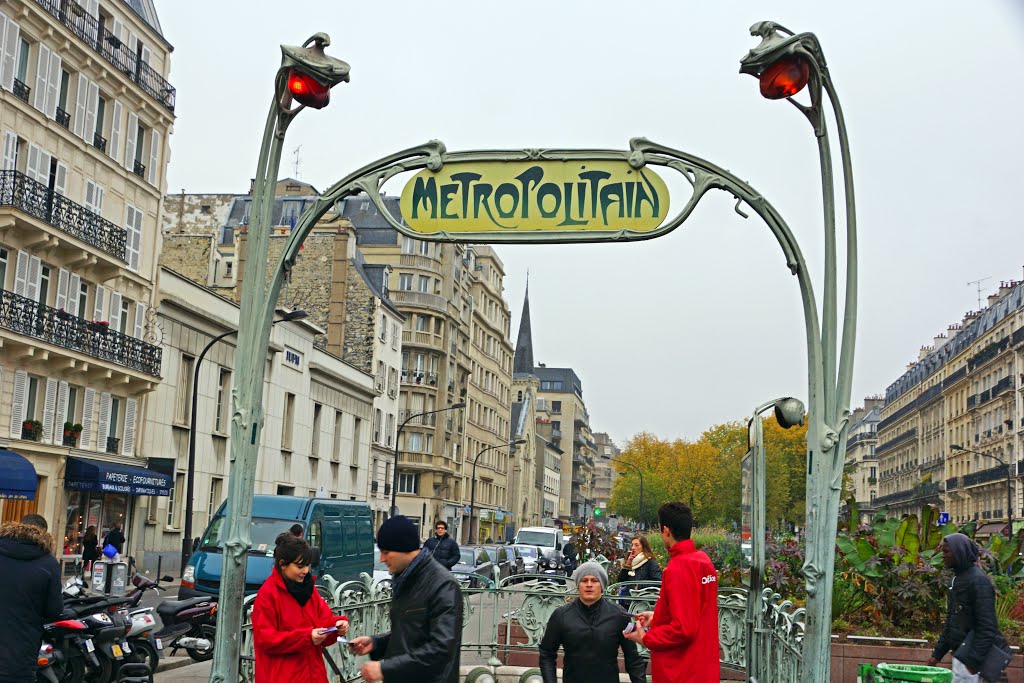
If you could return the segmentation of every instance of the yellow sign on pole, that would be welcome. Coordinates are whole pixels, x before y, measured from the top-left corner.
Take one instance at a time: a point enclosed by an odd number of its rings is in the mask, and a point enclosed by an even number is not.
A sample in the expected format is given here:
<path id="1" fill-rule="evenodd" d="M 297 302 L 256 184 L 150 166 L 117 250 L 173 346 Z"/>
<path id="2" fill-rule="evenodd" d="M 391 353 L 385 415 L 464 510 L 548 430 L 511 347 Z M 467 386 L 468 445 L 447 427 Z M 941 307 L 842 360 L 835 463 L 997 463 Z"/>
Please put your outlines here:
<path id="1" fill-rule="evenodd" d="M 401 195 L 402 218 L 412 230 L 421 234 L 480 232 L 563 232 L 628 230 L 642 232 L 655 230 L 663 222 L 669 207 L 669 193 L 664 180 L 648 167 L 636 168 L 624 160 L 572 159 L 525 161 L 449 161 L 438 171 L 422 170 L 406 183 Z"/>

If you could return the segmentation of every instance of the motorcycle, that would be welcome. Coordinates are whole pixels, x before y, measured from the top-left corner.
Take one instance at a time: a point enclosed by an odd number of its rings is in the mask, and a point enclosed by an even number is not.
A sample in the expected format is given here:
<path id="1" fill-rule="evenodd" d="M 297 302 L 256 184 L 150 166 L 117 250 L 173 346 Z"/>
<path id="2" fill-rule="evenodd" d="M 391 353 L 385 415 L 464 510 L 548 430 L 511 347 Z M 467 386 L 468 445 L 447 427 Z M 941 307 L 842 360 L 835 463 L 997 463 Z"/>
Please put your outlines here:
<path id="1" fill-rule="evenodd" d="M 152 635 L 166 644 L 165 648 L 171 648 L 173 654 L 183 648 L 195 662 L 209 661 L 213 656 L 213 646 L 216 630 L 217 597 L 199 597 L 176 601 L 164 601 L 155 609 L 163 625 L 163 629 Z"/>
<path id="2" fill-rule="evenodd" d="M 126 637 L 130 629 L 125 605 L 131 601 L 131 597 L 92 596 L 87 594 L 84 582 L 81 577 L 73 577 L 66 582 L 64 589 L 64 617 L 79 621 L 84 624 L 95 648 L 96 663 L 87 668 L 85 679 L 97 683 L 108 683 L 116 679 L 121 665 L 132 651 Z"/>
<path id="3" fill-rule="evenodd" d="M 538 558 L 537 565 L 537 573 L 545 576 L 548 582 L 561 585 L 567 582 L 564 578 L 568 576 L 568 569 L 563 557 L 555 550 L 552 550 L 543 554 Z"/>
<path id="4" fill-rule="evenodd" d="M 128 618 L 131 624 L 126 638 L 131 651 L 131 660 L 138 663 L 146 664 L 151 672 L 155 672 L 163 651 L 162 639 L 157 637 L 157 621 L 152 607 L 138 607 L 141 599 L 147 590 L 159 591 L 164 590 L 157 581 L 153 581 L 140 574 L 135 574 L 131 581 L 135 589 L 128 597 Z M 171 581 L 173 577 L 165 576 L 160 580 Z"/>
<path id="5" fill-rule="evenodd" d="M 87 669 L 100 667 L 95 654 L 95 646 L 91 637 L 87 632 L 88 627 L 81 620 L 62 620 L 44 625 L 43 639 L 37 657 L 37 674 L 36 678 L 38 683 L 83 683 Z"/>

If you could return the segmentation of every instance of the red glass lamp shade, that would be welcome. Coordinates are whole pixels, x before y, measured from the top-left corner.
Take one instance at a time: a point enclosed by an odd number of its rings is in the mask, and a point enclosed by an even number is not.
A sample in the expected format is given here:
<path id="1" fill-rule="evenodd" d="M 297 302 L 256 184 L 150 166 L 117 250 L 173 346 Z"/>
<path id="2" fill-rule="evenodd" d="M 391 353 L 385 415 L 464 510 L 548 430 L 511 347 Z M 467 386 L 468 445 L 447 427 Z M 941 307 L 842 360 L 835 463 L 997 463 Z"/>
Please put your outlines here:
<path id="1" fill-rule="evenodd" d="M 308 74 L 291 68 L 288 75 L 287 87 L 294 100 L 303 105 L 318 109 L 325 107 L 329 102 L 330 86 L 320 82 Z"/>
<path id="2" fill-rule="evenodd" d="M 810 66 L 806 59 L 798 55 L 792 55 L 783 58 L 768 66 L 762 73 L 759 79 L 761 95 L 768 99 L 782 99 L 792 97 L 801 91 L 808 83 L 810 76 Z"/>

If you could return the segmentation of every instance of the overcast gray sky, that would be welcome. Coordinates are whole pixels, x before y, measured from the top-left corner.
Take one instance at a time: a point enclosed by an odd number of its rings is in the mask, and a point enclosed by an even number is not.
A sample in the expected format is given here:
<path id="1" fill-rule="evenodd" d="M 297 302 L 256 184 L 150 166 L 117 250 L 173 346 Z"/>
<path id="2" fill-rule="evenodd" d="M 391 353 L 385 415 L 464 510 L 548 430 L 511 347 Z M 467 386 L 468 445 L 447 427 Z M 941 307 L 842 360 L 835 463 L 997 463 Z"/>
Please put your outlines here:
<path id="1" fill-rule="evenodd" d="M 245 192 L 254 171 L 281 43 L 299 44 L 317 30 L 331 35 L 330 53 L 351 63 L 351 82 L 335 88 L 329 108 L 304 112 L 289 129 L 282 175 L 294 175 L 292 151 L 301 145 L 299 176 L 322 189 L 368 161 L 437 137 L 451 149 L 542 147 L 623 148 L 638 135 L 702 156 L 747 180 L 775 205 L 793 229 L 821 287 L 822 229 L 816 146 L 809 125 L 790 104 L 761 99 L 755 79 L 738 74 L 738 60 L 757 43 L 747 28 L 763 18 L 819 35 L 847 117 L 857 186 L 861 274 L 858 339 L 853 402 L 885 390 L 930 339 L 977 305 L 977 292 L 966 282 L 986 277 L 984 293 L 1024 274 L 1024 231 L 1015 202 L 1024 188 L 1024 4 L 1015 0 L 863 2 L 479 2 L 335 2 L 304 0 L 156 0 L 165 35 L 173 45 L 171 81 L 178 91 L 168 189 L 172 192 Z M 594 431 L 608 431 L 620 443 L 643 429 L 665 437 L 694 437 L 711 424 L 741 418 L 760 402 L 779 395 L 806 396 L 806 366 L 799 292 L 777 245 L 760 219 L 737 216 L 727 195 L 708 196 L 685 226 L 662 239 L 630 245 L 499 246 L 516 333 L 528 269 L 536 359 L 551 366 L 572 366 L 581 377 Z"/>

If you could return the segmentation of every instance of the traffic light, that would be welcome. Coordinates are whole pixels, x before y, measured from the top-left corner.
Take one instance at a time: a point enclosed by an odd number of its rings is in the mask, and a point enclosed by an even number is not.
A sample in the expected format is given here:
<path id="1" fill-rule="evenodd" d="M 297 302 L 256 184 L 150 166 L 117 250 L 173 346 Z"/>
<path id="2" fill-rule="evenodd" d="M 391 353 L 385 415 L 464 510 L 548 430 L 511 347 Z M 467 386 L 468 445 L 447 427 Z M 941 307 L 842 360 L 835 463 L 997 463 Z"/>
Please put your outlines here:
<path id="1" fill-rule="evenodd" d="M 329 103 L 330 93 L 330 85 L 322 83 L 312 76 L 297 69 L 293 68 L 289 70 L 287 81 L 287 88 L 293 99 L 299 104 L 318 109 L 325 107 Z"/>
<path id="2" fill-rule="evenodd" d="M 597 517 L 601 516 L 602 514 L 602 510 L 599 508 L 595 508 L 594 511 L 594 516 Z"/>

